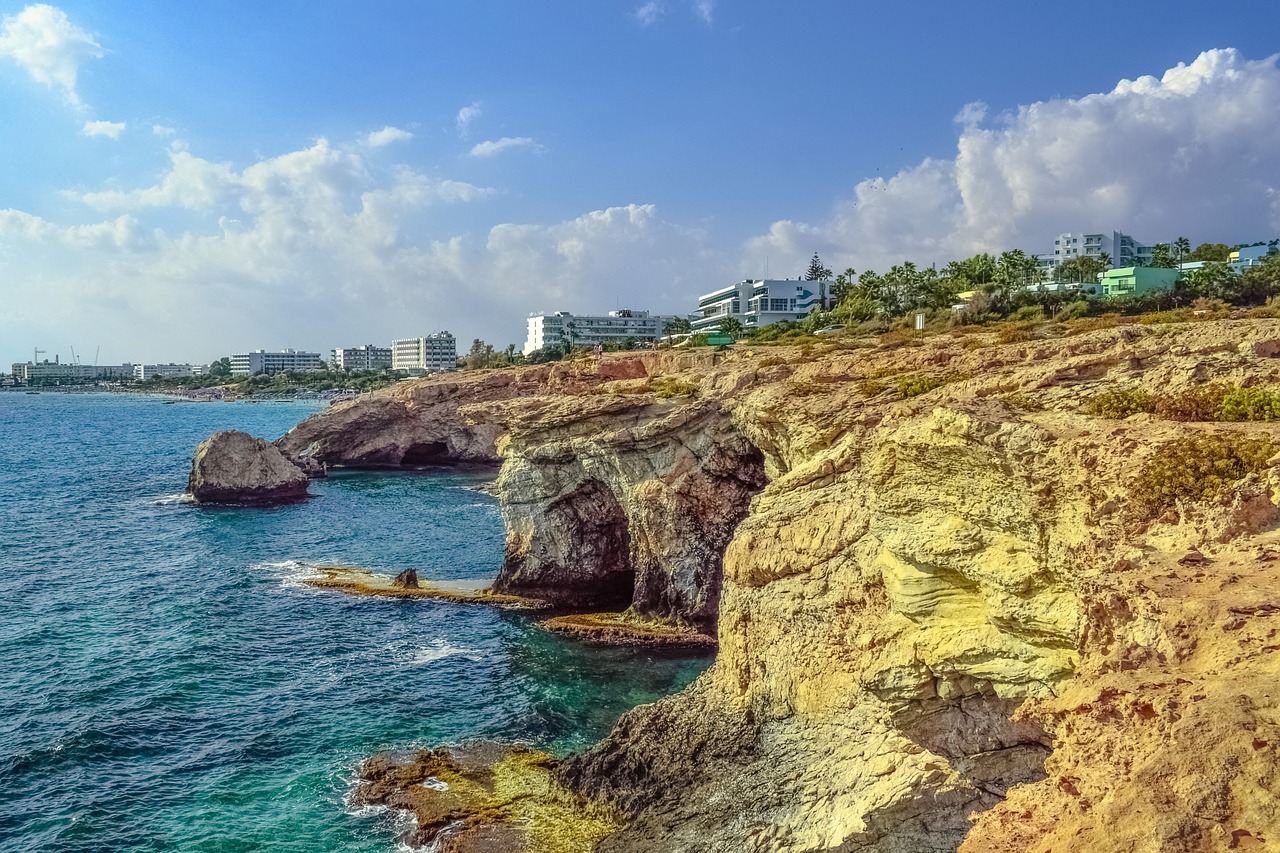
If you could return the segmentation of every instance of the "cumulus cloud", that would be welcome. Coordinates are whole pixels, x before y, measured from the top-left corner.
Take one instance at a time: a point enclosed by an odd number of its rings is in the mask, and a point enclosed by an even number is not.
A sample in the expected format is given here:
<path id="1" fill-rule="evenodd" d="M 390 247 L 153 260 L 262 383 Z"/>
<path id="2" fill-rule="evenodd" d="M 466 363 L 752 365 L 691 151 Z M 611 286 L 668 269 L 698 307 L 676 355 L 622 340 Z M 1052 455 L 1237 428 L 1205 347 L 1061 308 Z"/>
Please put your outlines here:
<path id="1" fill-rule="evenodd" d="M 634 10 L 632 14 L 634 19 L 643 27 L 648 27 L 653 25 L 659 21 L 666 12 L 666 8 L 664 4 L 658 0 L 651 0 Z"/>
<path id="2" fill-rule="evenodd" d="M 105 137 L 113 139 L 117 139 L 126 128 L 126 123 L 122 122 L 98 121 L 86 121 L 82 129 L 82 134 L 89 137 Z"/>
<path id="3" fill-rule="evenodd" d="M 743 270 L 758 271 L 765 258 L 799 270 L 815 250 L 832 266 L 879 267 L 906 259 L 943 262 L 975 252 L 1020 248 L 1033 253 L 1050 251 L 1053 236 L 1066 230 L 1122 230 L 1149 244 L 1185 235 L 1194 241 L 1250 241 L 1280 234 L 1280 113 L 1280 72 L 1276 57 L 1250 62 L 1233 49 L 1211 50 L 1162 74 L 1120 81 L 1110 92 L 1032 103 L 989 120 L 985 105 L 969 104 L 956 117 L 960 129 L 954 158 L 926 160 L 887 179 L 862 180 L 823 222 L 781 221 L 747 243 Z"/>
<path id="4" fill-rule="evenodd" d="M 604 311 L 621 305 L 673 313 L 687 309 L 688 297 L 720 279 L 727 259 L 711 250 L 706 233 L 661 220 L 653 206 L 633 204 L 600 209 L 557 223 L 502 223 L 478 232 L 438 236 L 419 227 L 437 206 L 480 201 L 493 191 L 460 181 L 440 180 L 403 166 L 380 172 L 355 148 L 340 148 L 323 141 L 240 167 L 172 149 L 160 179 L 143 186 L 69 195 L 102 214 L 102 222 L 63 225 L 19 210 L 0 211 L 0 276 L 30 283 L 31 300 L 13 299 L 0 319 L 0 338 L 86 335 L 128 346 L 119 357 L 137 360 L 205 359 L 243 348 L 294 346 L 321 349 L 448 328 L 464 338 L 483 336 L 498 344 L 522 343 L 528 310 Z"/>
<path id="5" fill-rule="evenodd" d="M 45 4 L 29 5 L 16 15 L 5 16 L 0 27 L 0 55 L 14 60 L 36 81 L 60 90 L 73 103 L 79 103 L 76 86 L 79 67 L 84 60 L 103 56 L 103 50 L 90 35 L 73 24 L 62 10 Z"/>
<path id="6" fill-rule="evenodd" d="M 482 115 L 483 106 L 481 101 L 474 101 L 473 103 L 459 110 L 456 117 L 456 124 L 458 133 L 465 138 L 468 134 L 472 123 Z"/>
<path id="7" fill-rule="evenodd" d="M 382 129 L 368 134 L 364 142 L 371 148 L 381 147 L 395 142 L 406 141 L 414 137 L 411 132 L 390 126 L 386 126 Z"/>
<path id="8" fill-rule="evenodd" d="M 524 148 L 540 154 L 546 150 L 531 137 L 504 137 L 500 139 L 482 142 L 475 145 L 470 151 L 470 156 L 477 158 L 488 158 L 508 150 Z"/>

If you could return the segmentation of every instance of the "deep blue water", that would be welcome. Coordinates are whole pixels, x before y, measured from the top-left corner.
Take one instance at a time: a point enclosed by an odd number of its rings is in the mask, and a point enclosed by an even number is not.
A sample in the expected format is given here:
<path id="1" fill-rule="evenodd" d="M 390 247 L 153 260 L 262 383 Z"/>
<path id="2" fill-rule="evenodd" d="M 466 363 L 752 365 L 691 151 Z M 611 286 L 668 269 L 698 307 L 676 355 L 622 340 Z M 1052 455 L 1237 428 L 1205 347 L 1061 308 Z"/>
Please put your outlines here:
<path id="1" fill-rule="evenodd" d="M 518 615 L 441 602 L 355 598 L 308 588 L 297 582 L 307 563 L 343 562 L 393 574 L 411 566 L 428 579 L 491 579 L 501 562 L 503 529 L 495 500 L 467 489 L 485 478 L 475 474 L 346 473 L 312 484 L 313 500 L 274 509 L 196 508 L 171 499 L 184 489 L 191 451 L 210 432 L 231 427 L 273 439 L 317 408 L 311 404 L 179 403 L 130 396 L 0 393 L 0 851 L 390 851 L 396 832 L 389 817 L 352 815 L 342 805 L 352 771 L 365 756 L 382 748 L 436 745 L 479 736 L 519 740 L 559 752 L 582 746 L 605 733 L 622 710 L 684 687 L 709 660 L 587 648 L 551 636 Z"/>

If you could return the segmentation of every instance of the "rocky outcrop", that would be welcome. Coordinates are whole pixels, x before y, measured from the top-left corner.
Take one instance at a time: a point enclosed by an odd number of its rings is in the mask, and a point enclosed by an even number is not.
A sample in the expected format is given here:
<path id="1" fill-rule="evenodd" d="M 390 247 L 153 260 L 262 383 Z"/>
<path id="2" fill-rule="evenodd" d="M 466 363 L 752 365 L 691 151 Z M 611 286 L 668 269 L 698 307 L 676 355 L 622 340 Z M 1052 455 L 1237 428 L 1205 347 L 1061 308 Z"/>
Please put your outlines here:
<path id="1" fill-rule="evenodd" d="M 506 559 L 494 590 L 574 604 L 629 606 L 637 616 L 715 632 L 723 553 L 738 523 L 745 517 L 751 497 L 765 484 L 762 455 L 742 436 L 718 400 L 689 398 L 664 399 L 646 395 L 599 394 L 585 399 L 542 400 L 490 409 L 485 415 L 501 420 L 509 430 L 502 451 L 507 460 L 496 485 L 507 527 Z"/>
<path id="2" fill-rule="evenodd" d="M 627 361 L 587 362 L 582 361 L 541 365 L 518 370 L 451 373 L 420 380 L 406 380 L 394 386 L 330 408 L 306 420 L 275 442 L 282 451 L 300 464 L 372 468 L 468 463 L 497 464 L 501 461 L 496 445 L 504 430 L 499 424 L 470 417 L 473 406 L 494 402 L 535 397 L 578 395 L 609 381 L 645 376 L 645 364 Z"/>
<path id="3" fill-rule="evenodd" d="M 568 601 L 629 604 L 625 617 L 717 629 L 720 653 L 713 667 L 682 693 L 629 712 L 605 740 L 555 771 L 563 786 L 614 808 L 626 824 L 598 843 L 602 851 L 1154 851 L 1268 848 L 1280 841 L 1280 623 L 1280 476 L 1275 459 L 1245 474 L 1222 459 L 1194 459 L 1195 448 L 1280 448 L 1280 426 L 1269 423 L 1180 423 L 1145 413 L 1117 421 L 1094 416 L 1084 404 L 1106 390 L 1193 397 L 1212 384 L 1280 385 L 1280 321 L 1248 320 L 1108 328 L 1077 334 L 1052 326 L 1038 339 L 1005 344 L 982 332 L 895 345 L 838 340 L 807 348 L 747 348 L 721 355 L 632 355 L 508 374 L 502 393 L 473 403 L 458 387 L 438 399 L 464 437 L 486 435 L 505 466 L 497 485 L 508 527 L 507 557 L 498 587 Z M 358 458 L 378 441 L 329 432 L 325 414 L 308 430 L 323 461 Z M 405 425 L 395 447 L 435 432 Z M 1181 476 L 1197 466 L 1207 474 L 1203 489 Z M 362 418 L 357 402 L 341 418 Z"/>
<path id="4" fill-rule="evenodd" d="M 609 737 L 559 771 L 567 787 L 600 796 L 628 818 L 628 826 L 601 843 L 600 851 L 1036 851 L 1074 848 L 1101 851 L 1245 849 L 1280 839 L 1280 764 L 1275 753 L 1280 696 L 1272 689 L 1280 664 L 1272 617 L 1278 566 L 1255 556 L 1279 553 L 1277 471 L 1242 482 L 1207 504 L 1182 502 L 1152 523 L 1133 515 L 1137 471 L 1190 431 L 1233 430 L 1240 438 L 1280 432 L 1270 425 L 1192 425 L 1152 419 L 1106 421 L 1081 414 L 1077 403 L 1103 390 L 1124 386 L 1171 394 L 1217 380 L 1262 385 L 1280 380 L 1272 342 L 1280 339 L 1280 323 L 1257 322 L 1156 329 L 1123 328 L 1071 339 L 969 349 L 943 343 L 797 361 L 785 381 L 764 381 L 727 402 L 742 433 L 763 450 L 770 478 L 726 552 L 717 662 L 690 690 L 627 714 Z M 1178 564 L 1194 545 L 1214 564 Z M 900 390 L 927 387 L 941 386 L 908 400 Z"/>
<path id="5" fill-rule="evenodd" d="M 307 496 L 308 477 L 272 444 L 239 431 L 217 432 L 198 446 L 195 452 L 187 490 L 197 503 L 269 504 L 299 500 Z"/>

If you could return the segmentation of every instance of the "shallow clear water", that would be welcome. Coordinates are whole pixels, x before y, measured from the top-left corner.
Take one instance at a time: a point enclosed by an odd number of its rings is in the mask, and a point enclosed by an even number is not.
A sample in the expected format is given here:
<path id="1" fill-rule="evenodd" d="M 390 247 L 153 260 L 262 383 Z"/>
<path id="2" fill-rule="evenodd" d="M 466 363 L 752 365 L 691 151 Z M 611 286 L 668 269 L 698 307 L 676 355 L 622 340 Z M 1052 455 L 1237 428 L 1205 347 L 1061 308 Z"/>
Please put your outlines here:
<path id="1" fill-rule="evenodd" d="M 232 428 L 274 438 L 317 408 L 311 404 L 178 403 L 128 396 L 0 393 L 0 850 L 388 851 L 395 846 L 391 818 L 350 815 L 341 802 L 359 760 L 382 748 L 447 743 L 478 737 L 522 740 L 558 752 L 580 747 L 605 733 L 623 710 L 682 688 L 708 664 L 708 658 L 593 649 L 553 637 L 520 616 L 441 602 L 354 598 L 310 589 L 298 582 L 306 563 L 343 562 L 393 574 L 411 566 L 427 579 L 491 579 L 501 562 L 503 532 L 495 500 L 468 489 L 485 478 L 476 474 L 344 473 L 312 484 L 313 500 L 273 509 L 199 509 L 179 502 L 194 445 L 214 430 Z"/>

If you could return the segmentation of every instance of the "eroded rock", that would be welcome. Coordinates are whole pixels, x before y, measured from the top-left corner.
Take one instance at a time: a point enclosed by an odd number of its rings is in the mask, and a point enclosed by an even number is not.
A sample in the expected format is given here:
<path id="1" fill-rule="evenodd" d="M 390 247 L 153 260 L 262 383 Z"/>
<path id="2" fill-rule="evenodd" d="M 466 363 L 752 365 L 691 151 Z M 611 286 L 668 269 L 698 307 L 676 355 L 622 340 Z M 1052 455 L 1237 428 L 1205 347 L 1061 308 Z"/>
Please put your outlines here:
<path id="1" fill-rule="evenodd" d="M 300 500 L 306 497 L 309 479 L 305 473 L 290 461 L 272 444 L 239 431 L 217 432 L 199 445 L 195 452 L 187 489 L 197 503 L 221 503 L 263 505 Z"/>

